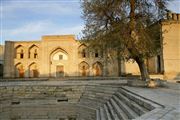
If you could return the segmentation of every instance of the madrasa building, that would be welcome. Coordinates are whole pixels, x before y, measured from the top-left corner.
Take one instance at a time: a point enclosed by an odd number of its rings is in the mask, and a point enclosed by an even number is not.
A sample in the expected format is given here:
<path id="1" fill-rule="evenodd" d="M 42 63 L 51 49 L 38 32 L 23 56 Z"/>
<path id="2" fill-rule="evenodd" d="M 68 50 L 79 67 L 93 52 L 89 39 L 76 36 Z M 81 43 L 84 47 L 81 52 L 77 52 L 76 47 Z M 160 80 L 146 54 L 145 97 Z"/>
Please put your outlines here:
<path id="1" fill-rule="evenodd" d="M 104 52 L 101 48 L 97 46 L 92 49 L 87 49 L 89 46 L 76 40 L 74 35 L 51 35 L 47 36 L 42 36 L 41 40 L 25 41 L 5 41 L 4 64 L 3 78 L 11 78 L 42 77 L 54 77 L 79 76 L 119 76 L 119 72 L 122 75 L 140 75 L 139 69 L 137 64 L 132 62 L 127 62 L 121 61 L 121 65 L 122 66 L 118 67 L 118 59 L 109 58 L 105 57 Z M 180 14 L 173 14 L 168 14 L 168 19 L 161 21 L 161 30 L 165 32 L 161 35 L 162 49 L 162 53 L 146 61 L 149 73 L 153 76 L 153 75 L 158 76 L 164 79 L 180 79 Z"/>

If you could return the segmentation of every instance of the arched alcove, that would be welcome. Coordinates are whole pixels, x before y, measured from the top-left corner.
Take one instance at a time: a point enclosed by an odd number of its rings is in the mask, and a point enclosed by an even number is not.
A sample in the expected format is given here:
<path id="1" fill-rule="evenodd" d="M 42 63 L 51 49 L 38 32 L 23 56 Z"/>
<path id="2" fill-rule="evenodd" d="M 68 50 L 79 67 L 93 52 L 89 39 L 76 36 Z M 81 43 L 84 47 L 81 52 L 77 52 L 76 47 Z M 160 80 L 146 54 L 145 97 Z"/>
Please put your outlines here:
<path id="1" fill-rule="evenodd" d="M 59 47 L 53 50 L 52 51 L 50 54 L 51 61 L 52 60 L 57 60 L 55 61 L 60 60 L 68 60 L 68 52 L 67 54 L 66 50 L 63 49 Z"/>
<path id="2" fill-rule="evenodd" d="M 15 49 L 15 58 L 19 59 L 23 59 L 24 57 L 24 55 L 25 51 L 23 46 L 22 45 L 18 45 Z"/>
<path id="3" fill-rule="evenodd" d="M 89 55 L 87 45 L 83 44 L 81 44 L 78 48 L 78 57 L 81 58 L 85 58 L 89 57 Z"/>
<path id="4" fill-rule="evenodd" d="M 52 55 L 52 60 L 58 61 L 59 60 L 68 60 L 68 55 L 62 51 L 58 51 Z"/>
<path id="5" fill-rule="evenodd" d="M 28 57 L 32 59 L 37 59 L 39 56 L 39 47 L 38 46 L 33 44 L 30 48 L 29 46 L 28 53 Z"/>
<path id="6" fill-rule="evenodd" d="M 79 64 L 79 72 L 80 76 L 89 76 L 89 64 L 87 62 L 83 61 Z"/>
<path id="7" fill-rule="evenodd" d="M 101 47 L 99 46 L 94 46 L 92 52 L 92 57 L 95 58 L 102 58 L 103 56 L 103 51 Z"/>
<path id="8" fill-rule="evenodd" d="M 103 74 L 103 65 L 99 62 L 95 62 L 92 67 L 93 69 L 93 75 L 96 76 L 102 76 Z"/>
<path id="9" fill-rule="evenodd" d="M 53 49 L 51 53 L 50 54 L 50 72 L 49 72 L 51 77 L 65 77 L 63 76 L 68 75 L 67 71 L 65 75 L 65 68 L 67 67 L 68 63 L 69 56 L 67 52 L 65 52 L 67 51 L 61 48 L 62 47 L 58 47 L 54 49 Z"/>
<path id="10" fill-rule="evenodd" d="M 24 67 L 22 63 L 17 63 L 15 66 L 15 77 L 18 77 L 23 78 L 25 73 Z"/>
<path id="11" fill-rule="evenodd" d="M 30 77 L 36 78 L 39 77 L 39 70 L 38 65 L 34 62 L 30 64 L 29 67 L 29 72 L 28 70 L 29 74 L 29 78 Z"/>

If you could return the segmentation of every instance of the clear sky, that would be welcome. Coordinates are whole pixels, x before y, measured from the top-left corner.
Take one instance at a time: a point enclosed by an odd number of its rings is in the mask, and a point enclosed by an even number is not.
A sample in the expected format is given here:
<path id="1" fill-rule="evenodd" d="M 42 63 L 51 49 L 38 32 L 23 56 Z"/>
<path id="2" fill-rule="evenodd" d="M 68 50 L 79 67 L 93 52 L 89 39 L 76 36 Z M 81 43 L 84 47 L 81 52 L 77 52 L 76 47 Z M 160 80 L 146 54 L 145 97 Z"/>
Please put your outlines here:
<path id="1" fill-rule="evenodd" d="M 83 19 L 81 18 L 82 14 L 82 9 L 81 9 L 79 0 L 0 0 L 1 1 L 0 10 L 1 15 L 0 16 L 1 27 L 0 32 L 0 44 L 3 44 L 5 40 L 40 40 L 42 35 L 50 35 L 71 34 L 75 34 L 76 36 L 80 36 L 81 34 L 81 30 L 83 29 L 84 25 Z M 180 13 L 180 0 L 171 0 L 173 1 L 169 3 L 168 8 L 169 9 L 174 12 Z"/>

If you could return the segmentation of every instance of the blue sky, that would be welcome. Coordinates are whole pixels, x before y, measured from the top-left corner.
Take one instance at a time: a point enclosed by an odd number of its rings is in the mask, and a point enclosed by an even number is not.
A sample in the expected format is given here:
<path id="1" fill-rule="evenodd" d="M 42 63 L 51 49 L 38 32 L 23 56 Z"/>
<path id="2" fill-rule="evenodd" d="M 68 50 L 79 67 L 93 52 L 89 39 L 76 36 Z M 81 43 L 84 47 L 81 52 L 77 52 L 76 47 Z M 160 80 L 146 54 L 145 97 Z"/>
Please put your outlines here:
<path id="1" fill-rule="evenodd" d="M 80 3 L 79 0 L 0 0 L 1 1 L 1 5 L 0 10 L 1 14 L 0 18 L 1 22 L 1 29 L 0 34 L 1 32 L 0 44 L 3 44 L 5 40 L 40 40 L 42 35 L 49 35 L 70 34 L 74 34 L 77 36 L 81 36 L 81 30 L 83 29 L 84 25 L 83 19 L 81 18 L 82 14 L 82 11 L 80 7 Z M 180 13 L 180 0 L 173 0 L 175 1 L 169 3 L 168 8 L 174 12 L 176 12 Z"/>

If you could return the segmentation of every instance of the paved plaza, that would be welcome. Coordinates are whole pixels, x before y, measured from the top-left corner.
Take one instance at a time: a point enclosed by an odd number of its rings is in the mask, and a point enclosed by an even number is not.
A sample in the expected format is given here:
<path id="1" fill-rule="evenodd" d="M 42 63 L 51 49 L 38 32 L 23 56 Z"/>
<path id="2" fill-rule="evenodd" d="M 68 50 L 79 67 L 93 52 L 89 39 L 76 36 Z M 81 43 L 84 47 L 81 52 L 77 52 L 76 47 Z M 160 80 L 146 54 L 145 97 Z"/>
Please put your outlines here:
<path id="1" fill-rule="evenodd" d="M 13 120 L 11 119 L 20 120 L 40 119 L 55 120 L 112 120 L 120 120 L 118 113 L 124 113 L 124 110 L 129 112 L 127 116 L 122 114 L 124 120 L 128 119 L 145 120 L 176 120 L 180 118 L 180 84 L 178 83 L 167 82 L 163 87 L 152 88 L 142 87 L 133 87 L 127 85 L 127 79 L 117 80 L 64 80 L 60 81 L 54 80 L 49 81 L 47 80 L 15 81 L 10 80 L 8 81 L 0 81 L 1 105 L 0 118 L 3 120 Z M 125 107 L 124 101 L 127 105 Z M 116 108 L 118 104 L 119 108 Z"/>

